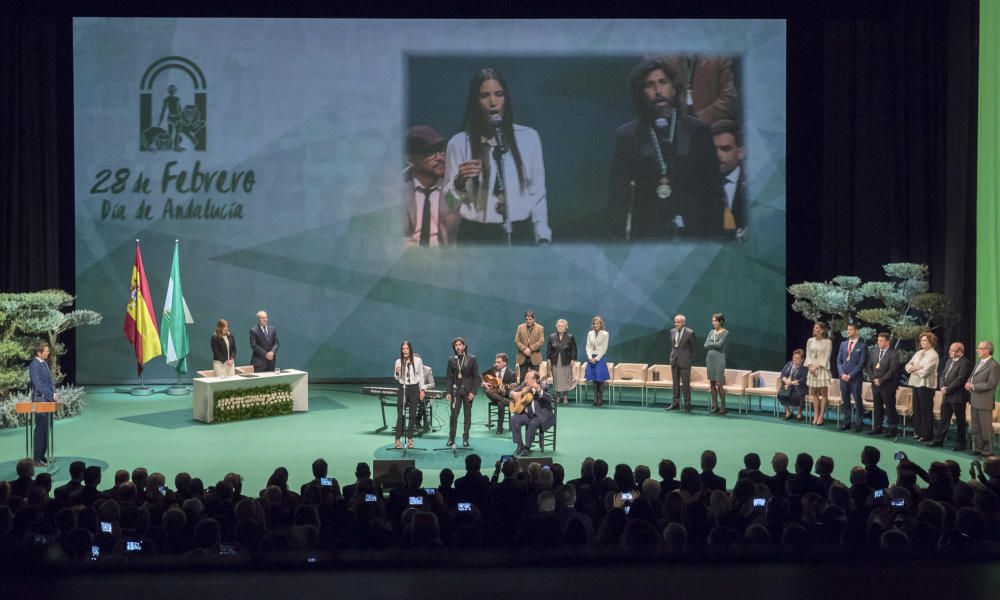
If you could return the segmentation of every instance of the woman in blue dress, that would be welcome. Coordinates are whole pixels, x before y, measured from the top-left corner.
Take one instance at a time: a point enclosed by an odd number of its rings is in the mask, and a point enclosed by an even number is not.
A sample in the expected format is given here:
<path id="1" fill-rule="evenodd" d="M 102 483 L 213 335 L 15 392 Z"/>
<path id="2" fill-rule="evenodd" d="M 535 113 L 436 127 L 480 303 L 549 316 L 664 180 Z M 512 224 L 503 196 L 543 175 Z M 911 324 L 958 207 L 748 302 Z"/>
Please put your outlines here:
<path id="1" fill-rule="evenodd" d="M 605 355 L 609 344 L 609 335 L 605 328 L 603 319 L 598 315 L 592 318 L 592 330 L 588 333 L 586 345 L 587 364 L 585 370 L 585 380 L 593 382 L 595 395 L 593 405 L 600 407 L 603 403 L 603 387 L 605 382 L 609 380 L 610 376 Z"/>

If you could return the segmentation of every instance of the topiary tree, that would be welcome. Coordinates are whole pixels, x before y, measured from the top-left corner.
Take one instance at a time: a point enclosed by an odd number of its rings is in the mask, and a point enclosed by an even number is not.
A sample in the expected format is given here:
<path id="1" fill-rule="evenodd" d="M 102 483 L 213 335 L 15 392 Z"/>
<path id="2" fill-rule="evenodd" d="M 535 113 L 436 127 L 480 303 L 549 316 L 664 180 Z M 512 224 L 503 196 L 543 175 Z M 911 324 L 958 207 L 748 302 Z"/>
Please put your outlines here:
<path id="1" fill-rule="evenodd" d="M 38 339 L 47 339 L 51 348 L 49 362 L 54 384 L 59 385 L 64 377 L 58 361 L 66 352 L 66 348 L 58 339 L 59 335 L 77 326 L 99 324 L 103 318 L 100 314 L 89 310 L 71 310 L 76 298 L 62 290 L 46 290 L 29 293 L 0 293 L 0 399 L 8 398 L 13 390 L 21 390 L 30 386 L 26 364 L 34 356 L 34 346 Z"/>
<path id="2" fill-rule="evenodd" d="M 947 328 L 960 320 L 947 297 L 942 294 L 929 291 L 929 269 L 927 265 L 911 263 L 889 263 L 882 267 L 889 281 L 862 283 L 859 277 L 851 276 L 838 276 L 827 282 L 806 282 L 789 286 L 788 291 L 793 297 L 792 309 L 808 319 L 827 323 L 831 331 L 843 333 L 848 322 L 859 321 L 867 325 L 860 328 L 861 336 L 873 343 L 878 329 L 890 332 L 897 348 L 903 342 L 912 342 L 914 347 L 920 334 L 926 331 Z M 907 360 L 913 351 L 902 349 L 901 360 Z"/>

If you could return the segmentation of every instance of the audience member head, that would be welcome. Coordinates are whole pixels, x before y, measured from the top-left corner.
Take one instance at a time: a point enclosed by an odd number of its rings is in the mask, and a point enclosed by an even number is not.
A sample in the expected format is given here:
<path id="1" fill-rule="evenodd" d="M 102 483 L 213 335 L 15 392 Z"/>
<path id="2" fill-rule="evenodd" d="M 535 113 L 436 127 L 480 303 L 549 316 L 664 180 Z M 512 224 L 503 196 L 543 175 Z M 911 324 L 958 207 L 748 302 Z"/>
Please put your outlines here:
<path id="1" fill-rule="evenodd" d="M 697 494 L 701 487 L 701 479 L 697 470 L 692 467 L 685 467 L 681 472 L 679 487 L 682 490 L 691 494 Z"/>
<path id="2" fill-rule="evenodd" d="M 448 488 L 452 487 L 455 479 L 455 474 L 450 468 L 446 468 L 441 470 L 439 477 L 439 487 Z"/>
<path id="3" fill-rule="evenodd" d="M 480 472 L 482 464 L 482 459 L 477 453 L 471 453 L 465 457 L 465 467 L 467 472 Z"/>
<path id="4" fill-rule="evenodd" d="M 553 490 L 554 478 L 551 470 L 542 469 L 538 474 L 538 490 L 549 491 Z"/>
<path id="5" fill-rule="evenodd" d="M 701 454 L 701 458 L 700 462 L 702 471 L 710 473 L 713 472 L 717 464 L 717 457 L 715 452 L 711 450 L 706 450 Z"/>
<path id="6" fill-rule="evenodd" d="M 17 461 L 15 469 L 18 477 L 21 478 L 33 478 L 35 474 L 34 461 L 29 458 L 25 458 Z"/>
<path id="7" fill-rule="evenodd" d="M 624 547 L 631 551 L 648 552 L 656 550 L 660 543 L 661 538 L 653 524 L 644 519 L 630 519 L 625 528 L 621 540 Z"/>
<path id="8" fill-rule="evenodd" d="M 312 471 L 314 479 L 327 478 L 328 476 L 328 463 L 322 458 L 318 458 L 312 462 Z"/>
<path id="9" fill-rule="evenodd" d="M 867 480 L 867 471 L 862 466 L 854 466 L 850 472 L 850 482 L 852 486 L 858 486 L 865 485 Z"/>
<path id="10" fill-rule="evenodd" d="M 634 470 L 634 480 L 637 487 L 641 487 L 645 481 L 649 479 L 651 475 L 651 471 L 648 465 L 637 465 Z"/>
<path id="11" fill-rule="evenodd" d="M 186 472 L 180 472 L 175 475 L 174 483 L 174 487 L 177 492 L 185 496 L 189 492 L 192 480 L 191 475 Z"/>
<path id="12" fill-rule="evenodd" d="M 69 474 L 72 481 L 82 481 L 84 472 L 86 467 L 85 462 L 77 460 L 78 461 L 72 461 L 69 466 Z"/>
<path id="13" fill-rule="evenodd" d="M 146 486 L 146 481 L 148 477 L 148 472 L 146 468 L 142 467 L 136 467 L 131 474 L 131 481 L 138 490 L 144 490 Z"/>
<path id="14" fill-rule="evenodd" d="M 752 452 L 745 455 L 743 459 L 744 464 L 746 471 L 759 471 L 761 464 L 761 459 L 758 453 Z"/>
<path id="15" fill-rule="evenodd" d="M 594 479 L 598 481 L 602 480 L 607 477 L 609 470 L 609 466 L 607 462 L 601 459 L 596 459 L 593 464 L 593 471 Z"/>
<path id="16" fill-rule="evenodd" d="M 537 508 L 539 513 L 546 513 L 555 511 L 556 503 L 554 494 L 550 491 L 542 491 L 537 498 Z"/>
<path id="17" fill-rule="evenodd" d="M 664 549 L 670 552 L 678 553 L 686 549 L 687 545 L 687 533 L 683 525 L 678 522 L 672 522 L 667 525 L 662 534 L 664 545 Z"/>
<path id="18" fill-rule="evenodd" d="M 880 458 L 880 453 L 879 449 L 873 446 L 865 446 L 861 453 L 861 463 L 867 467 L 879 464 Z"/>
<path id="19" fill-rule="evenodd" d="M 627 464 L 620 464 L 616 464 L 613 480 L 621 491 L 631 490 L 635 489 L 635 482 L 632 470 Z"/>
<path id="20" fill-rule="evenodd" d="M 557 502 L 557 506 L 562 509 L 575 508 L 577 496 L 575 487 L 572 485 L 562 485 L 557 488 L 555 492 L 555 497 Z"/>
<path id="21" fill-rule="evenodd" d="M 676 464 L 671 460 L 667 459 L 663 459 L 659 462 L 658 469 L 658 473 L 661 479 L 667 481 L 675 479 L 677 474 Z"/>
<path id="22" fill-rule="evenodd" d="M 772 459 L 771 464 L 773 471 L 777 474 L 787 472 L 787 469 L 789 461 L 788 456 L 784 453 L 780 452 L 776 452 Z"/>
<path id="23" fill-rule="evenodd" d="M 207 518 L 198 522 L 194 529 L 193 536 L 194 547 L 204 550 L 208 550 L 218 545 L 221 541 L 219 524 L 215 519 Z"/>
<path id="24" fill-rule="evenodd" d="M 582 462 L 580 472 L 581 478 L 592 478 L 594 474 L 594 466 L 595 460 L 591 457 L 586 457 Z"/>
<path id="25" fill-rule="evenodd" d="M 356 464 L 355 475 L 356 479 L 369 478 L 371 477 L 371 471 L 370 467 L 367 462 L 360 462 Z"/>
<path id="26" fill-rule="evenodd" d="M 795 473 L 798 475 L 807 475 L 811 473 L 813 466 L 813 457 L 807 453 L 801 453 L 797 455 L 795 463 Z"/>

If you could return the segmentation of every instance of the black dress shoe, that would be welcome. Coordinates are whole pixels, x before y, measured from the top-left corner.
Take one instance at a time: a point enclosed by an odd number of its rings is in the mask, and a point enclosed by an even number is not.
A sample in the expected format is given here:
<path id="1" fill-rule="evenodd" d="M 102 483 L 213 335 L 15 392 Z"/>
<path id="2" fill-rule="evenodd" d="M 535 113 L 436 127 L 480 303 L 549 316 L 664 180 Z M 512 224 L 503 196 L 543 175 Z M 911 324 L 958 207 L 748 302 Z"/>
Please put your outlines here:
<path id="1" fill-rule="evenodd" d="M 526 448 L 522 450 L 522 452 L 521 456 L 529 456 L 533 453 L 532 452 L 530 448 Z"/>
<path id="2" fill-rule="evenodd" d="M 715 414 L 719 413 L 719 409 L 717 407 L 713 407 L 709 409 L 709 414 Z"/>
<path id="3" fill-rule="evenodd" d="M 928 442 L 927 445 L 929 447 L 941 447 L 943 446 L 943 442 L 935 440 Z"/>
<path id="4" fill-rule="evenodd" d="M 463 447 L 467 448 L 470 446 L 469 443 L 468 439 L 463 439 L 463 443 L 462 441 Z"/>
<path id="5" fill-rule="evenodd" d="M 42 459 L 38 459 L 34 460 L 34 464 L 37 466 L 47 467 L 49 463 L 48 462 L 45 458 L 40 458 Z"/>
<path id="6" fill-rule="evenodd" d="M 688 404 L 684 406 L 684 412 L 689 413 L 693 412 L 692 411 L 692 406 L 689 404 Z"/>
<path id="7" fill-rule="evenodd" d="M 504 430 L 502 426 L 498 426 L 496 432 L 498 435 L 502 435 L 504 432 Z"/>
<path id="8" fill-rule="evenodd" d="M 868 435 L 880 435 L 884 433 L 883 429 L 879 428 L 875 429 L 868 432 Z"/>
<path id="9" fill-rule="evenodd" d="M 951 449 L 954 451 L 961 452 L 967 451 L 966 450 L 966 446 L 957 446 Z"/>
<path id="10" fill-rule="evenodd" d="M 838 430 L 844 431 L 850 429 L 850 424 L 848 423 L 842 423 L 842 424 L 838 426 Z"/>
<path id="11" fill-rule="evenodd" d="M 885 436 L 888 437 L 893 438 L 898 436 L 899 434 L 898 430 L 890 428 L 886 433 Z"/>
<path id="12" fill-rule="evenodd" d="M 680 405 L 676 403 L 672 403 L 672 404 L 665 408 L 664 410 L 669 411 L 673 411 L 678 410 L 680 409 Z"/>
<path id="13" fill-rule="evenodd" d="M 449 439 L 446 445 L 446 446 L 450 447 L 454 447 L 455 445 L 455 444 L 454 440 L 450 439 Z"/>

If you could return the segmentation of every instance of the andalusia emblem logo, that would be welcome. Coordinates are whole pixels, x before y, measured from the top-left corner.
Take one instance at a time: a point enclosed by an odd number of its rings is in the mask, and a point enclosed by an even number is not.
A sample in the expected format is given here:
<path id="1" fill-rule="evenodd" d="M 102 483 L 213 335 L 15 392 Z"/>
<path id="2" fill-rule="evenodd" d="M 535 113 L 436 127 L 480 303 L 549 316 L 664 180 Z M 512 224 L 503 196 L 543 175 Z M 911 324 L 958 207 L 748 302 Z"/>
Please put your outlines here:
<path id="1" fill-rule="evenodd" d="M 140 150 L 149 152 L 166 151 L 182 152 L 186 150 L 204 151 L 206 147 L 207 94 L 205 77 L 200 68 L 189 59 L 178 56 L 169 56 L 160 59 L 149 65 L 142 77 L 140 85 Z"/>

